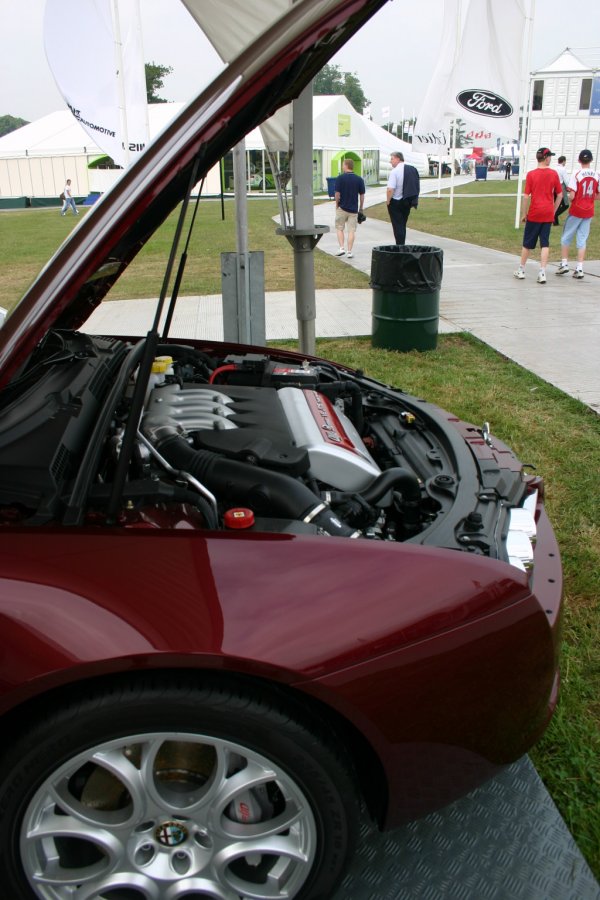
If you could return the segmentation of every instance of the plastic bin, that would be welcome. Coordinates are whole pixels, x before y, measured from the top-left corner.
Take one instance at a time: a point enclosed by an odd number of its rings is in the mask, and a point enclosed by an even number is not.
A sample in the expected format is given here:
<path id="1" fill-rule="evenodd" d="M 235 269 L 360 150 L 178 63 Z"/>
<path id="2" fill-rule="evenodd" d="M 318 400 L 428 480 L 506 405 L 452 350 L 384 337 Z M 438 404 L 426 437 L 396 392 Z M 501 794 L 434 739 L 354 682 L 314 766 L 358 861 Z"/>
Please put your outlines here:
<path id="1" fill-rule="evenodd" d="M 335 197 L 335 187 L 336 177 L 327 177 L 327 183 L 328 195 L 331 200 Z"/>
<path id="2" fill-rule="evenodd" d="M 443 250 L 435 247 L 406 245 L 392 245 L 373 248 L 372 255 L 370 285 L 373 291 L 372 318 L 372 347 L 403 351 L 417 350 L 424 351 L 436 348 L 439 322 L 439 295 L 443 271 Z"/>
<path id="3" fill-rule="evenodd" d="M 487 180 L 487 175 L 488 171 L 487 166 L 479 166 L 475 165 L 475 174 L 476 180 Z"/>

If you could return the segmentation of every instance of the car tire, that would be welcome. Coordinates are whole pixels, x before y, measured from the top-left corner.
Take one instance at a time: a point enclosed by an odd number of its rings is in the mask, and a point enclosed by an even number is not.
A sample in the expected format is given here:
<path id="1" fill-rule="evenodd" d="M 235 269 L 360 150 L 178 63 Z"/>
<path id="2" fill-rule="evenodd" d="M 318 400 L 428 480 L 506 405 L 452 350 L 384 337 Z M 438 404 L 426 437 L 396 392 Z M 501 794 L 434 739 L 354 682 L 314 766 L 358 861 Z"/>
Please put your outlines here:
<path id="1" fill-rule="evenodd" d="M 14 742 L 2 761 L 0 799 L 1 883 L 4 895 L 12 900 L 65 900 L 72 897 L 73 884 L 86 885 L 80 896 L 117 900 L 151 900 L 164 897 L 215 900 L 237 900 L 242 897 L 325 900 L 333 895 L 354 846 L 359 815 L 356 786 L 348 765 L 328 739 L 287 712 L 287 705 L 256 688 L 224 686 L 216 682 L 198 683 L 155 676 L 81 694 L 48 715 L 40 714 L 38 723 Z"/>

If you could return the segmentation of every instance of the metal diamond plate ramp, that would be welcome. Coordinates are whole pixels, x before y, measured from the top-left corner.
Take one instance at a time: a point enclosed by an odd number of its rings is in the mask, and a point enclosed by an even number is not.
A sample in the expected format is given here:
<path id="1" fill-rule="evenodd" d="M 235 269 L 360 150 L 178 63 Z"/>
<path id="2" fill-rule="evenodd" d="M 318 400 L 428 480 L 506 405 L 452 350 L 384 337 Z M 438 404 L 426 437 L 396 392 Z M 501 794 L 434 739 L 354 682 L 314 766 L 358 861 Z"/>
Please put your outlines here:
<path id="1" fill-rule="evenodd" d="M 363 824 L 356 855 L 349 872 L 332 900 L 600 900 L 600 887 L 580 852 L 530 760 L 526 756 L 493 780 L 441 811 L 383 835 L 367 823 Z"/>

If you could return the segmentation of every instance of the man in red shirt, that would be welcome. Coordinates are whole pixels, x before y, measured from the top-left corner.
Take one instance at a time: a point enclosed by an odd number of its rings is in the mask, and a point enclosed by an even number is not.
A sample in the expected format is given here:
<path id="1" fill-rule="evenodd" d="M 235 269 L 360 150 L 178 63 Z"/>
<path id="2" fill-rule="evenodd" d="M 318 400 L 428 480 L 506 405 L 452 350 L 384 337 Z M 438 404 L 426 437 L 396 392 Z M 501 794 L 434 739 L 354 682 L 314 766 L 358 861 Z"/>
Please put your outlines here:
<path id="1" fill-rule="evenodd" d="M 524 203 L 522 220 L 525 224 L 522 250 L 519 267 L 514 273 L 514 277 L 521 280 L 525 278 L 525 266 L 531 250 L 535 249 L 538 239 L 540 243 L 540 268 L 537 279 L 538 284 L 546 284 L 545 269 L 549 254 L 549 239 L 554 216 L 562 198 L 562 190 L 556 170 L 550 168 L 551 157 L 555 155 L 549 148 L 543 147 L 536 152 L 537 168 L 527 173 L 524 192 Z"/>
<path id="2" fill-rule="evenodd" d="M 568 215 L 564 225 L 561 241 L 562 259 L 556 274 L 562 275 L 568 272 L 568 257 L 569 247 L 574 236 L 576 237 L 577 255 L 577 265 L 573 275 L 576 279 L 584 278 L 583 267 L 587 242 L 594 213 L 594 204 L 600 194 L 600 175 L 591 166 L 593 155 L 589 149 L 580 151 L 579 158 L 581 169 L 572 175 L 568 187 L 569 198 L 571 202 Z"/>

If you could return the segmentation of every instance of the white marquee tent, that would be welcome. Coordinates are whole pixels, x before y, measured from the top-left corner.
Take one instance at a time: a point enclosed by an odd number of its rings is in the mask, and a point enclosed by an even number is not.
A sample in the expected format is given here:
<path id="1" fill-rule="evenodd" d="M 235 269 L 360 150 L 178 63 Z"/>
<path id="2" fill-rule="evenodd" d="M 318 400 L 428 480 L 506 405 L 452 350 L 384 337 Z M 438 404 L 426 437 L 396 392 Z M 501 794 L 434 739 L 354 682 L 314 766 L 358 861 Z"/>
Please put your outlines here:
<path id="1" fill-rule="evenodd" d="M 0 198 L 37 197 L 57 197 L 62 190 L 66 179 L 71 178 L 75 196 L 84 196 L 95 191 L 101 192 L 110 187 L 121 170 L 89 168 L 89 164 L 104 154 L 67 109 L 48 115 L 0 138 Z M 427 173 L 427 159 L 424 154 L 412 152 L 411 146 L 356 112 L 344 96 L 314 96 L 313 101 L 313 118 L 315 159 L 319 162 L 320 183 L 314 185 L 317 190 L 326 188 L 326 177 L 338 174 L 342 152 L 348 151 L 360 158 L 363 173 L 370 184 L 385 177 L 389 168 L 389 153 L 393 150 L 403 151 L 406 161 L 416 166 L 422 176 Z M 148 112 L 151 139 L 158 134 L 179 111 L 183 104 L 167 103 L 149 105 Z M 264 150 L 264 140 L 258 127 L 246 137 L 247 152 Z M 207 192 L 215 194 L 221 189 L 217 167 L 207 179 Z M 252 174 L 249 162 L 248 171 L 250 181 Z"/>

